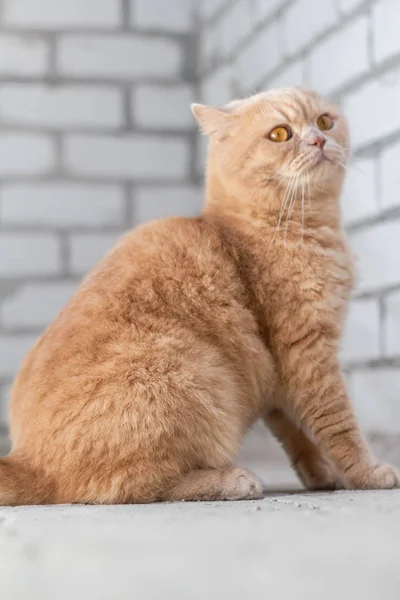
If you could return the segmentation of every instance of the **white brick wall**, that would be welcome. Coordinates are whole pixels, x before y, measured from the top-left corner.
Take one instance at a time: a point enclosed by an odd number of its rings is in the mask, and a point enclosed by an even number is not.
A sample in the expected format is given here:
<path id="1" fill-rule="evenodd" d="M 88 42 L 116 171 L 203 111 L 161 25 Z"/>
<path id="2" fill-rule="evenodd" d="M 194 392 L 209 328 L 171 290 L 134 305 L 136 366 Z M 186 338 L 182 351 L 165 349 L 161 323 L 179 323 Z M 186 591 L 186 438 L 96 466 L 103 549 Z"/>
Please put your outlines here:
<path id="1" fill-rule="evenodd" d="M 353 152 L 341 201 L 344 226 L 348 228 L 349 239 L 358 258 L 358 282 L 347 320 L 343 342 L 342 360 L 349 372 L 356 408 L 366 428 L 400 431 L 400 113 L 400 38 L 399 34 L 400 4 L 398 0 L 211 0 L 203 3 L 203 19 L 199 54 L 202 102 L 222 105 L 236 96 L 248 96 L 255 90 L 294 85 L 305 85 L 331 97 L 342 106 L 350 122 Z M 204 161 L 204 142 L 198 150 L 198 171 L 202 172 Z"/>
<path id="2" fill-rule="evenodd" d="M 125 201 L 122 188 L 114 185 L 82 184 L 67 182 L 24 183 L 5 184 L 2 190 L 0 208 L 0 223 L 9 226 L 37 226 L 61 229 L 69 229 L 75 227 L 86 227 L 95 228 L 105 226 L 113 226 L 120 227 L 124 226 Z"/>
<path id="3" fill-rule="evenodd" d="M 155 136 L 148 135 L 124 136 L 119 138 L 96 135 L 68 135 L 65 141 L 64 148 L 65 165 L 70 172 L 77 175 L 103 177 L 118 179 L 124 178 L 129 180 L 137 178 L 150 179 L 158 178 L 173 179 L 185 178 L 188 174 L 189 145 L 185 138 Z"/>
<path id="4" fill-rule="evenodd" d="M 387 356 L 399 357 L 400 353 L 400 292 L 398 291 L 387 296 L 386 301 L 386 317 L 384 325 L 384 334 L 385 352 Z"/>
<path id="5" fill-rule="evenodd" d="M 3 0 L 3 22 L 7 25 L 30 29 L 36 28 L 53 30 L 71 28 L 91 28 L 95 29 L 102 28 L 114 28 L 122 21 L 122 0 L 69 0 L 65 2 L 56 2 L 52 0 Z"/>
<path id="6" fill-rule="evenodd" d="M 400 131 L 400 114 L 397 109 L 400 95 L 400 67 L 396 68 L 367 81 L 344 99 L 344 108 L 351 123 L 354 147 L 365 146 Z M 367 126 L 365 119 L 367 115 L 374 115 L 372 120 L 369 116 Z"/>
<path id="7" fill-rule="evenodd" d="M 351 235 L 350 239 L 354 250 L 358 259 L 359 281 L 359 289 L 363 291 L 378 291 L 389 287 L 398 285 L 400 281 L 400 220 L 379 223 L 366 228 Z"/>
<path id="8" fill-rule="evenodd" d="M 67 302 L 74 292 L 76 287 L 76 283 L 62 282 L 34 283 L 28 283 L 17 288 L 16 292 L 12 294 L 5 300 L 0 308 L 0 324 L 7 328 L 33 328 L 44 327 L 54 318 Z"/>
<path id="9" fill-rule="evenodd" d="M 194 128 L 194 123 L 190 108 L 190 104 L 194 101 L 193 90 L 191 85 L 187 85 L 168 86 L 138 85 L 132 95 L 132 116 L 138 125 L 152 129 L 166 130 L 175 129 L 190 130 Z"/>
<path id="10" fill-rule="evenodd" d="M 176 40 L 167 38 L 156 38 L 143 36 L 123 35 L 95 35 L 91 36 L 75 35 L 66 35 L 61 37 L 58 46 L 58 68 L 62 74 L 84 79 L 99 78 L 123 79 L 132 80 L 136 78 L 143 78 L 156 77 L 167 80 L 176 78 L 182 69 L 183 63 L 183 56 L 182 49 Z"/>
<path id="11" fill-rule="evenodd" d="M 343 220 L 346 225 L 361 221 L 379 214 L 379 208 L 376 185 L 377 177 L 377 167 L 375 158 L 361 158 L 354 161 L 349 168 L 345 183 L 341 200 Z"/>
<path id="12" fill-rule="evenodd" d="M 262 30 L 253 37 L 248 46 L 238 54 L 237 59 L 235 63 L 237 76 L 243 83 L 251 87 L 258 85 L 269 72 L 274 70 L 278 66 L 281 59 L 279 40 L 281 33 L 278 24 L 273 23 L 264 30 Z"/>
<path id="13" fill-rule="evenodd" d="M 30 335 L 0 335 L 0 377 L 12 377 L 19 367 L 25 355 L 35 342 L 37 337 Z"/>
<path id="14" fill-rule="evenodd" d="M 120 233 L 108 234 L 74 234 L 69 237 L 69 271 L 74 275 L 80 276 L 83 275 L 96 265 L 96 264 L 115 244 L 120 236 Z"/>
<path id="15" fill-rule="evenodd" d="M 35 35 L 30 36 L 26 35 L 8 34 L 2 33 L 0 36 L 0 74 L 3 76 L 22 75 L 29 76 L 38 76 L 43 75 L 48 71 L 49 67 L 50 54 L 49 47 L 46 41 L 40 37 Z"/>
<path id="16" fill-rule="evenodd" d="M 399 168 L 400 162 L 400 143 L 398 142 L 389 146 L 382 151 L 380 159 L 381 169 L 380 173 L 381 189 L 381 197 L 382 209 L 388 209 L 398 207 L 400 206 L 400 172 Z"/>
<path id="17" fill-rule="evenodd" d="M 352 397 L 354 406 L 361 423 L 365 430 L 374 431 L 381 431 L 393 433 L 398 433 L 399 429 L 397 416 L 399 408 L 398 405 L 400 394 L 400 372 L 396 369 L 383 368 L 378 370 L 361 370 L 354 373 L 351 380 Z"/>
<path id="18" fill-rule="evenodd" d="M 114 244 L 125 230 L 148 219 L 176 214 L 195 214 L 200 210 L 201 198 L 194 168 L 194 122 L 189 105 L 195 100 L 194 43 L 194 0 L 0 0 L 0 298 L 0 430 L 6 417 L 10 384 L 26 351 L 72 295 L 80 280 Z"/>
<path id="19" fill-rule="evenodd" d="M 131 5 L 132 23 L 140 28 L 183 33 L 190 31 L 194 25 L 194 16 L 195 12 L 193 3 L 186 0 L 170 0 L 162 2 L 158 0 L 131 0 Z"/>
<path id="20" fill-rule="evenodd" d="M 381 352 L 380 337 L 380 306 L 376 299 L 356 300 L 351 304 L 347 319 L 343 340 L 343 361 L 348 362 L 379 358 Z"/>
<path id="21" fill-rule="evenodd" d="M 289 6 L 284 14 L 283 21 L 283 33 L 285 42 L 285 46 L 289 54 L 294 54 L 304 48 L 307 44 L 312 43 L 313 39 L 325 32 L 328 28 L 334 25 L 337 20 L 337 13 L 334 0 L 318 0 L 318 4 L 313 0 L 295 0 Z"/>
<path id="22" fill-rule="evenodd" d="M 310 84 L 322 94 L 331 93 L 367 71 L 369 67 L 368 44 L 368 19 L 366 15 L 361 18 L 350 23 L 338 32 L 333 34 L 316 47 L 310 56 Z M 337 57 L 335 61 L 331 61 L 333 56 Z"/>
<path id="23" fill-rule="evenodd" d="M 55 88 L 50 88 L 41 84 L 13 84 L 0 87 L 0 112 L 3 123 L 12 126 L 42 127 L 47 129 L 68 130 L 76 128 L 103 129 L 114 129 L 123 124 L 123 108 L 122 95 L 119 90 L 103 86 L 63 86 Z"/>
<path id="24" fill-rule="evenodd" d="M 48 136 L 40 133 L 35 134 L 20 132 L 7 132 L 3 131 L 0 137 L 0 177 L 18 176 L 43 175 L 49 172 L 56 165 L 55 145 L 53 140 Z"/>
<path id="25" fill-rule="evenodd" d="M 11 278 L 40 275 L 55 275 L 61 270 L 61 254 L 60 243 L 56 236 L 52 233 L 28 233 L 24 232 L 14 233 L 8 233 L 2 232 L 0 239 L 0 277 Z"/>
<path id="26" fill-rule="evenodd" d="M 157 218 L 183 215 L 184 216 L 194 216 L 200 213 L 203 201 L 202 192 L 197 186 L 185 186 L 162 187 L 158 186 L 139 187 L 136 191 L 133 200 L 133 209 L 135 212 L 135 221 L 140 223 Z"/>
<path id="27" fill-rule="evenodd" d="M 396 0 L 382 0 L 372 7 L 374 46 L 374 56 L 377 61 L 382 61 L 400 53 L 400 41 L 398 33 L 398 27 L 400 16 L 400 3 Z"/>

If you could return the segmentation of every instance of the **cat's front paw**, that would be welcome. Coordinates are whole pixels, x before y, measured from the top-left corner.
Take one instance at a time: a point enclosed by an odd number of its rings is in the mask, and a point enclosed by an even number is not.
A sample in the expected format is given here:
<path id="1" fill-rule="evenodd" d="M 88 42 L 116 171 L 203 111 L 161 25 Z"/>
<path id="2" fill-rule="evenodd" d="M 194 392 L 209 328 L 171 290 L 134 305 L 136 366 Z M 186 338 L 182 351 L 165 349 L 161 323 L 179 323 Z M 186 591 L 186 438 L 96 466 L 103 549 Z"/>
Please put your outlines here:
<path id="1" fill-rule="evenodd" d="M 348 483 L 347 487 L 350 489 L 369 489 L 373 490 L 382 489 L 391 489 L 400 487 L 400 475 L 396 468 L 391 465 L 385 464 L 379 464 L 372 467 L 355 477 L 353 476 Z"/>

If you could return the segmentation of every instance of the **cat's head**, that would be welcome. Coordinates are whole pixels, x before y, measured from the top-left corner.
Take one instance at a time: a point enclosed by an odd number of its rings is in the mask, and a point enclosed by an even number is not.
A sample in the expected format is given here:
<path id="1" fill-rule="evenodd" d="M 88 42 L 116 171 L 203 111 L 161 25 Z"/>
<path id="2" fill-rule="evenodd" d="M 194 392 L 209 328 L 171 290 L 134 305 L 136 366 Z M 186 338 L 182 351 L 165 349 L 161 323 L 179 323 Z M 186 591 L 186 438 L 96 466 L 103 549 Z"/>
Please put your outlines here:
<path id="1" fill-rule="evenodd" d="M 341 188 L 344 166 L 349 154 L 349 144 L 347 123 L 336 107 L 312 92 L 296 88 L 288 88 L 264 92 L 243 100 L 235 101 L 220 109 L 194 103 L 192 109 L 202 131 L 210 136 L 210 160 L 213 171 L 223 183 L 229 181 L 256 188 L 265 187 L 271 181 L 293 182 L 294 186 L 306 180 L 308 184 L 316 184 L 320 188 Z"/>

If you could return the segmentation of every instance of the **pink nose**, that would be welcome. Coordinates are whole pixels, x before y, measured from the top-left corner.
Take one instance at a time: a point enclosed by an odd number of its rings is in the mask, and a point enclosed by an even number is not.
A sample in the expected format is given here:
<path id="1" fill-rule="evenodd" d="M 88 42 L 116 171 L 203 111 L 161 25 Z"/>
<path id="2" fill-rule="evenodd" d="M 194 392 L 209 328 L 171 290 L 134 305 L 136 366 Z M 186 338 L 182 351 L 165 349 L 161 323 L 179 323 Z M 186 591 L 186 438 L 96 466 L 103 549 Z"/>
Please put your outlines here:
<path id="1" fill-rule="evenodd" d="M 316 145 L 321 151 L 324 147 L 326 142 L 326 138 L 325 137 L 320 135 L 316 135 L 310 140 L 309 145 Z"/>

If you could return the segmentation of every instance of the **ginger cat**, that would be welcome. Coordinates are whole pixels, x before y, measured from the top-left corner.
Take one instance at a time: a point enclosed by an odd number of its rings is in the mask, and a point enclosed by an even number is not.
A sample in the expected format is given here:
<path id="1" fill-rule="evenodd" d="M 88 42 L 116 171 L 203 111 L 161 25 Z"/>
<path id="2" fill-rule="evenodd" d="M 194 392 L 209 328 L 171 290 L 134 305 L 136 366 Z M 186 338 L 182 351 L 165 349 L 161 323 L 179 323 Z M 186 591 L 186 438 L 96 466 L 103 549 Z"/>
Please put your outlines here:
<path id="1" fill-rule="evenodd" d="M 393 488 L 400 484 L 394 467 L 377 464 L 367 448 L 352 411 L 337 359 L 342 323 L 353 279 L 351 260 L 341 228 L 339 199 L 349 144 L 346 122 L 335 107 L 310 92 L 289 89 L 266 92 L 219 109 L 194 104 L 193 111 L 203 131 L 210 136 L 206 206 L 200 218 L 176 218 L 151 222 L 126 235 L 85 280 L 77 293 L 29 353 L 13 387 L 11 413 L 12 454 L 0 461 L 0 504 L 63 503 L 141 503 L 162 500 L 235 500 L 260 497 L 263 491 L 256 477 L 233 464 L 243 434 L 261 416 L 281 442 L 302 481 L 309 489 L 344 488 Z"/>

